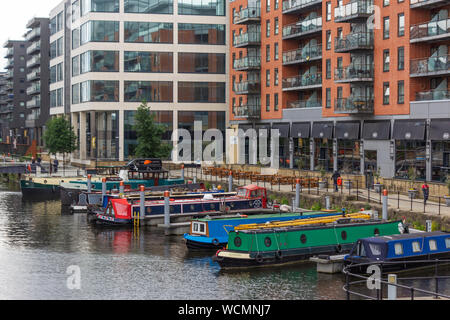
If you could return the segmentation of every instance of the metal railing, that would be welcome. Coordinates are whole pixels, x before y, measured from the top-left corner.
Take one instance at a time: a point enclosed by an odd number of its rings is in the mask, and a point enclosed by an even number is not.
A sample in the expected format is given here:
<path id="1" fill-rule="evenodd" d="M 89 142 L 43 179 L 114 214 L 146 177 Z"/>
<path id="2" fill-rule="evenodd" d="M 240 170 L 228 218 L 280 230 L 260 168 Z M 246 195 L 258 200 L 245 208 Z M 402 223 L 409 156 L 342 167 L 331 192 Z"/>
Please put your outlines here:
<path id="1" fill-rule="evenodd" d="M 284 78 L 282 81 L 282 85 L 283 89 L 290 89 L 306 87 L 313 86 L 321 85 L 322 83 L 322 75 L 321 71 L 316 73 L 309 73 L 301 75 L 296 77 Z"/>
<path id="2" fill-rule="evenodd" d="M 261 41 L 261 33 L 259 32 L 247 32 L 242 34 L 236 35 L 233 41 L 233 45 L 236 47 L 246 45 L 255 44 L 259 44 Z"/>
<path id="3" fill-rule="evenodd" d="M 344 51 L 359 49 L 373 49 L 374 42 L 373 33 L 369 32 L 362 33 L 351 33 L 346 36 L 342 38 L 335 37 L 335 51 Z"/>
<path id="4" fill-rule="evenodd" d="M 298 36 L 300 36 L 305 33 L 320 31 L 322 30 L 322 17 L 317 17 L 317 18 L 305 20 L 292 24 L 283 27 L 283 32 L 282 34 L 283 38 Z"/>
<path id="5" fill-rule="evenodd" d="M 351 96 L 347 98 L 337 98 L 335 101 L 335 112 L 340 113 L 374 113 L 374 97 L 358 96 Z"/>
<path id="6" fill-rule="evenodd" d="M 286 108 L 290 109 L 293 108 L 311 108 L 322 107 L 322 100 L 316 99 L 312 99 L 314 100 L 307 100 L 291 101 L 287 103 Z"/>
<path id="7" fill-rule="evenodd" d="M 235 60 L 234 63 L 233 68 L 236 70 L 243 69 L 260 68 L 261 64 L 261 57 L 257 56 L 250 56 Z"/>
<path id="8" fill-rule="evenodd" d="M 260 7 L 247 7 L 238 12 L 236 12 L 233 18 L 234 22 L 234 24 L 238 24 L 248 19 L 259 19 L 261 16 L 261 11 Z"/>
<path id="9" fill-rule="evenodd" d="M 306 7 L 311 6 L 309 5 L 321 4 L 322 1 L 320 0 L 286 0 L 288 1 L 283 1 L 283 3 L 282 7 L 283 13 L 287 11 L 300 9 Z"/>
<path id="10" fill-rule="evenodd" d="M 374 74 L 374 70 L 373 65 L 365 64 L 357 64 L 355 63 L 341 69 L 342 68 L 335 69 L 335 74 L 334 81 L 356 80 L 360 79 L 366 81 L 373 81 Z"/>
<path id="11" fill-rule="evenodd" d="M 449 34 L 450 37 L 450 17 L 449 19 L 445 19 L 437 21 L 432 21 L 420 24 L 415 24 L 410 27 L 410 39 L 413 40 L 429 37 L 440 36 L 440 35 Z"/>
<path id="12" fill-rule="evenodd" d="M 247 105 L 234 106 L 233 109 L 233 113 L 235 117 L 240 118 L 248 118 L 259 119 L 261 116 L 261 105 L 259 104 L 245 104 Z"/>
<path id="13" fill-rule="evenodd" d="M 289 51 L 283 52 L 283 64 L 289 64 L 296 63 L 307 62 L 313 59 L 320 59 L 322 56 L 322 44 L 316 44 L 318 45 L 305 46 L 298 49 Z"/>
<path id="14" fill-rule="evenodd" d="M 334 17 L 336 21 L 343 20 L 357 16 L 368 16 L 374 13 L 374 9 L 373 2 L 369 1 L 354 1 L 339 7 L 335 7 L 334 13 Z"/>
<path id="15" fill-rule="evenodd" d="M 237 83 L 234 83 L 233 90 L 236 94 L 243 93 L 259 93 L 261 88 L 260 81 L 250 80 L 249 81 L 245 81 Z"/>
<path id="16" fill-rule="evenodd" d="M 429 73 L 443 72 L 444 71 L 450 72 L 450 55 L 446 55 L 442 56 L 438 56 L 419 59 L 414 59 L 410 61 L 410 74 L 425 75 Z"/>
<path id="17" fill-rule="evenodd" d="M 429 90 L 431 91 L 417 92 L 416 93 L 416 101 L 425 101 L 446 100 L 450 99 L 450 90 Z"/>

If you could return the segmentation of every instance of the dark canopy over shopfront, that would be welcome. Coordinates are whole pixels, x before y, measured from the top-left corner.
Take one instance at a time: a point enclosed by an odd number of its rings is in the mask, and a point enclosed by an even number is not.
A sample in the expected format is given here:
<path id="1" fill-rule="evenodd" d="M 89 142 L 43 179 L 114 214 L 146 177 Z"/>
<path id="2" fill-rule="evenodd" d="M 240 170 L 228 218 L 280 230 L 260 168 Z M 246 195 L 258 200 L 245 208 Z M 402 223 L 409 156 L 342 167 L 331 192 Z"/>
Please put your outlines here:
<path id="1" fill-rule="evenodd" d="M 310 136 L 311 124 L 308 122 L 304 122 L 306 123 L 294 123 L 292 124 L 291 135 L 292 138 L 306 138 L 304 139 L 310 138 Z"/>
<path id="2" fill-rule="evenodd" d="M 432 119 L 430 125 L 430 140 L 441 141 L 443 141 L 450 140 L 450 119 Z"/>
<path id="3" fill-rule="evenodd" d="M 280 137 L 283 138 L 289 138 L 289 134 L 290 124 L 288 123 L 276 123 L 272 125 L 272 129 L 274 130 L 278 129 L 280 134 Z"/>
<path id="4" fill-rule="evenodd" d="M 336 124 L 335 137 L 338 139 L 359 140 L 360 136 L 360 122 L 337 122 Z"/>
<path id="5" fill-rule="evenodd" d="M 425 120 L 395 120 L 394 126 L 393 139 L 398 140 L 425 140 L 425 131 L 426 125 Z"/>
<path id="6" fill-rule="evenodd" d="M 312 138 L 319 138 L 332 139 L 333 137 L 333 126 L 334 128 L 333 122 L 317 122 L 313 124 L 312 134 Z"/>
<path id="7" fill-rule="evenodd" d="M 391 122 L 389 121 L 365 121 L 363 127 L 363 139 L 366 140 L 390 140 L 391 128 Z"/>

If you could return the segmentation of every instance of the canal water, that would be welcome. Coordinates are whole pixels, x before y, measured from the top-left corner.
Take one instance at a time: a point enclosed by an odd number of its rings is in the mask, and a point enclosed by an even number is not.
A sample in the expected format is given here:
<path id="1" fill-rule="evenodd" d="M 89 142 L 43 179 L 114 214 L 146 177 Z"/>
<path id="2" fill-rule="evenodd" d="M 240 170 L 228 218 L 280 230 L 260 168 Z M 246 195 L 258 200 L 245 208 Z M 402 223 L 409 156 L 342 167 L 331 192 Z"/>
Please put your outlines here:
<path id="1" fill-rule="evenodd" d="M 181 237 L 165 237 L 160 231 L 150 228 L 141 230 L 125 229 L 99 229 L 87 223 L 85 214 L 70 214 L 63 212 L 59 201 L 23 201 L 20 190 L 5 184 L 0 185 L 0 299 L 39 300 L 69 300 L 73 299 L 90 300 L 285 300 L 339 300 L 347 298 L 343 289 L 345 278 L 341 275 L 316 274 L 314 263 L 302 263 L 294 266 L 238 272 L 223 272 L 212 260 L 210 254 L 195 254 L 189 253 Z M 77 276 L 75 289 L 72 283 L 75 269 Z"/>

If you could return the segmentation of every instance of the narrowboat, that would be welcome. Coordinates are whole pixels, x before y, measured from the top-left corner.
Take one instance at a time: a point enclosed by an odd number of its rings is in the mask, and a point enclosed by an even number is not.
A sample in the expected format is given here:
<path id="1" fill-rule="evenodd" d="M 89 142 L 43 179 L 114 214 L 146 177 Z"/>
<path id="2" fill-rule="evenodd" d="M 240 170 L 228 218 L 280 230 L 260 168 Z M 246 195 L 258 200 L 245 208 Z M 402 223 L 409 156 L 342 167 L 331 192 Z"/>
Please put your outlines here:
<path id="1" fill-rule="evenodd" d="M 365 273 L 369 265 L 373 264 L 380 265 L 383 273 L 388 272 L 397 272 L 430 266 L 434 266 L 441 260 L 447 259 L 446 264 L 450 262 L 450 234 L 443 232 L 419 232 L 415 233 L 386 236 L 363 238 L 357 241 L 349 254 L 345 257 L 344 262 L 347 269 L 351 272 Z"/>
<path id="2" fill-rule="evenodd" d="M 282 213 L 278 213 L 255 215 L 249 216 L 240 214 L 231 216 L 226 216 L 210 217 L 193 219 L 191 222 L 191 228 L 190 233 L 184 234 L 183 237 L 189 250 L 217 250 L 225 247 L 228 243 L 228 236 L 229 232 L 233 231 L 236 226 L 243 225 L 268 223 L 293 220 L 314 218 L 341 215 L 341 213 L 310 212 L 288 213 Z"/>
<path id="3" fill-rule="evenodd" d="M 211 194 L 207 194 L 201 199 L 171 199 L 170 204 L 170 214 L 172 215 L 210 213 L 214 214 L 218 212 L 226 212 L 238 210 L 244 213 L 248 210 L 263 209 L 267 209 L 267 189 L 254 185 L 250 185 L 243 187 L 237 189 L 237 194 L 233 196 L 215 197 Z M 130 199 L 111 199 L 105 209 L 95 213 L 95 217 L 91 220 L 98 224 L 125 225 L 132 224 L 134 219 L 141 216 L 140 201 L 130 201 Z M 145 201 L 145 207 L 144 218 L 149 217 L 164 217 L 164 200 L 158 200 L 156 201 Z"/>
<path id="4" fill-rule="evenodd" d="M 169 178 L 169 172 L 163 168 L 161 159 L 137 159 L 130 162 L 120 170 L 118 176 L 106 178 L 106 191 L 119 190 L 121 181 L 123 181 L 127 190 L 139 190 L 140 186 L 146 186 L 144 187 L 160 191 L 168 190 L 167 186 L 181 185 L 185 185 L 184 179 L 173 179 Z M 69 181 L 61 186 L 60 191 L 61 201 L 63 206 L 69 206 L 77 203 L 81 193 L 88 191 L 88 183 L 87 179 L 73 181 Z M 103 184 L 102 179 L 96 179 L 91 182 L 92 191 L 102 192 Z"/>
<path id="5" fill-rule="evenodd" d="M 245 226 L 236 227 L 234 231 L 230 231 L 227 249 L 218 251 L 212 259 L 219 264 L 222 269 L 234 269 L 281 265 L 304 261 L 315 255 L 328 254 L 344 254 L 350 251 L 357 240 L 361 238 L 376 235 L 384 236 L 385 235 L 400 234 L 404 229 L 401 221 L 381 221 L 377 219 L 373 219 L 371 214 L 365 212 L 349 214 L 344 217 L 326 217 L 291 221 L 269 225 Z"/>

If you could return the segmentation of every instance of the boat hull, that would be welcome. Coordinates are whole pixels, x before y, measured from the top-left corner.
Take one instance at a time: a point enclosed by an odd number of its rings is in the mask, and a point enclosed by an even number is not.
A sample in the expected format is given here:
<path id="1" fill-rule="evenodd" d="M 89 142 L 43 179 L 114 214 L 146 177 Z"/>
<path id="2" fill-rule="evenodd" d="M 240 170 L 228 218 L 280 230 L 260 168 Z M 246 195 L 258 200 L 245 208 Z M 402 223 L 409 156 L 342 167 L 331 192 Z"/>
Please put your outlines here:
<path id="1" fill-rule="evenodd" d="M 41 200 L 52 199 L 59 199 L 60 195 L 60 187 L 57 185 L 51 185 L 32 182 L 24 180 L 21 180 L 20 182 L 23 198 L 28 199 L 37 199 Z"/>

